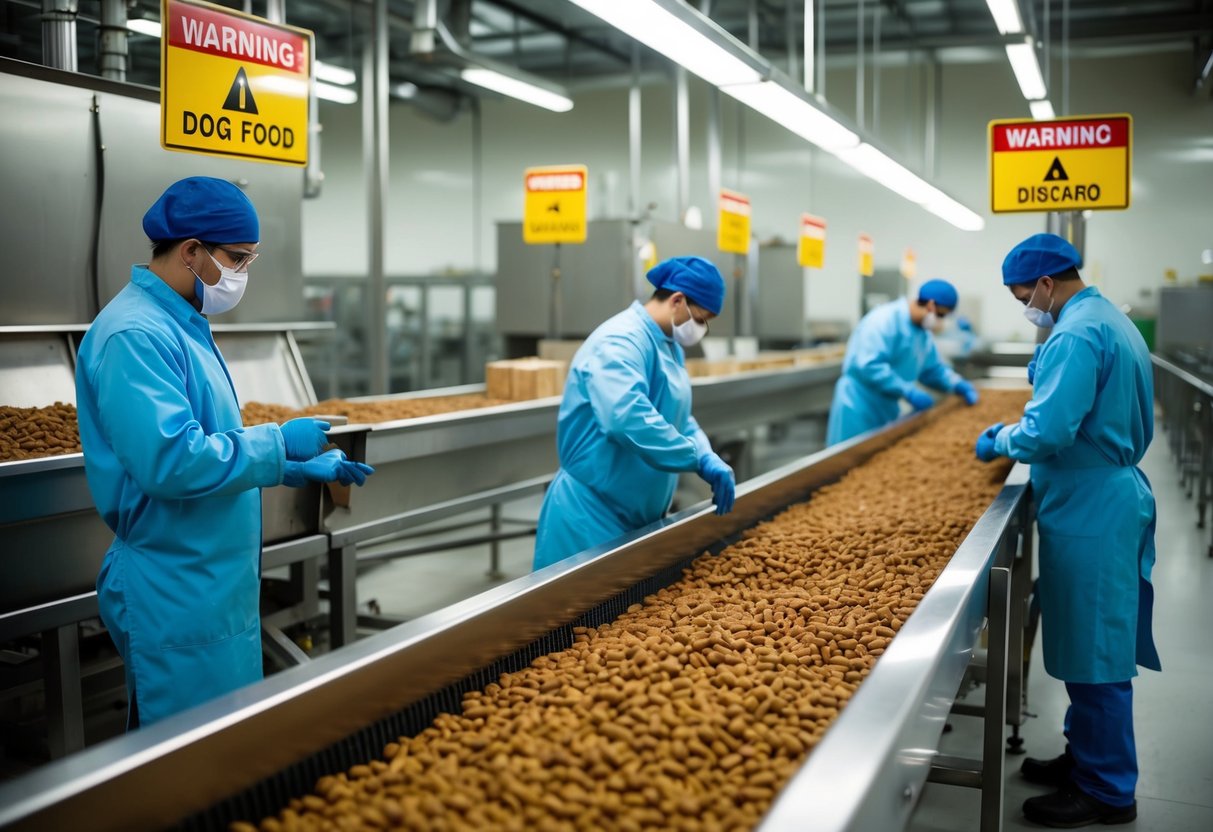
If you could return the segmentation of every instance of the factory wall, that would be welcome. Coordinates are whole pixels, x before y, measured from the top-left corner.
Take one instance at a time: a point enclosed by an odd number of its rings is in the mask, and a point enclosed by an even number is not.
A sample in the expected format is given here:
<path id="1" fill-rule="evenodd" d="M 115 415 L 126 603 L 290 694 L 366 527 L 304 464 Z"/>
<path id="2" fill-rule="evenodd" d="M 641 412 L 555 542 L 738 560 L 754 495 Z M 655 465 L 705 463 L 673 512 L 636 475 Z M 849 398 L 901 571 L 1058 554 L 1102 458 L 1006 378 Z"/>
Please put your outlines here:
<path id="1" fill-rule="evenodd" d="M 809 277 L 813 317 L 856 319 L 861 285 L 855 274 L 855 236 L 864 231 L 875 237 L 877 267 L 895 268 L 906 246 L 916 249 L 920 277 L 943 276 L 955 281 L 984 334 L 992 338 L 1032 339 L 1033 333 L 999 283 L 998 268 L 1005 251 L 1020 239 L 1044 228 L 1044 214 L 988 215 L 986 123 L 993 118 L 1026 116 L 1027 110 L 1006 60 L 943 63 L 935 182 L 987 217 L 986 230 L 970 234 L 956 229 L 854 172 L 759 115 L 746 114 L 729 98 L 722 99 L 722 184 L 749 193 L 754 203 L 753 227 L 759 239 L 793 238 L 800 211 L 823 214 L 829 222 L 826 267 Z M 521 170 L 528 165 L 573 162 L 589 164 L 591 217 L 624 216 L 628 204 L 627 89 L 579 91 L 571 114 L 555 114 L 506 100 L 483 102 L 483 204 L 479 226 L 473 218 L 472 119 L 467 113 L 446 124 L 430 121 L 402 103 L 391 106 L 390 186 L 386 264 L 391 275 L 495 267 L 495 221 L 521 218 Z M 1086 275 L 1118 303 L 1150 307 L 1165 269 L 1174 267 L 1184 277 L 1198 273 L 1200 252 L 1212 246 L 1208 194 L 1213 192 L 1213 109 L 1207 96 L 1191 96 L 1192 58 L 1186 50 L 1109 56 L 1071 61 L 1071 112 L 1130 112 L 1136 119 L 1132 209 L 1124 212 L 1095 212 L 1088 224 Z M 361 166 L 360 107 L 323 105 L 325 193 L 304 205 L 304 269 L 307 274 L 362 274 L 366 267 L 366 203 Z M 868 126 L 911 167 L 923 168 L 925 69 L 898 59 L 882 67 L 879 124 L 869 111 Z M 656 217 L 676 217 L 671 86 L 653 83 L 643 89 L 642 204 L 654 203 Z M 701 207 L 707 224 L 714 224 L 714 203 L 707 184 L 706 139 L 709 88 L 691 78 L 691 204 Z M 854 69 L 839 66 L 828 73 L 825 92 L 833 105 L 853 116 L 855 107 Z M 1053 62 L 1054 103 L 1060 111 L 1060 62 Z"/>

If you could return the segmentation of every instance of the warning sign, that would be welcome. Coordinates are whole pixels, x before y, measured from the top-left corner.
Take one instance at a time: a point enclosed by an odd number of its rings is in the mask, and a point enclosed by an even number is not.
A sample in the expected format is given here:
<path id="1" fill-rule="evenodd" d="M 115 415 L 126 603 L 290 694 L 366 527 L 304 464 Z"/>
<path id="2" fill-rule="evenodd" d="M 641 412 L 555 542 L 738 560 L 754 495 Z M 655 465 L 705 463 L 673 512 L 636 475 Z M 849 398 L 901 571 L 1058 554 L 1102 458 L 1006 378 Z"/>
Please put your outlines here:
<path id="1" fill-rule="evenodd" d="M 739 193 L 722 189 L 719 198 L 719 206 L 717 244 L 719 250 L 737 254 L 748 254 L 751 234 L 751 205 L 749 197 Z"/>
<path id="2" fill-rule="evenodd" d="M 584 164 L 527 168 L 524 174 L 524 203 L 523 240 L 527 244 L 584 243 L 587 235 L 587 185 L 588 169 Z"/>
<path id="3" fill-rule="evenodd" d="M 871 277 L 874 273 L 874 247 L 872 239 L 868 234 L 860 234 L 858 238 L 858 259 L 859 275 L 866 277 Z"/>
<path id="4" fill-rule="evenodd" d="M 907 280 L 913 280 L 917 275 L 917 263 L 916 252 L 911 248 L 906 248 L 903 252 L 900 264 L 900 274 Z"/>
<path id="5" fill-rule="evenodd" d="M 826 233 L 826 221 L 822 218 L 806 213 L 801 215 L 797 254 L 798 264 L 806 268 L 822 268 L 824 264 L 824 252 Z"/>
<path id="6" fill-rule="evenodd" d="M 1002 120 L 989 122 L 991 207 L 994 212 L 1037 212 L 1100 209 L 1124 209 L 1130 205 L 1130 190 L 1132 119 L 1127 115 L 1107 115 L 1045 121 L 1023 120 Z"/>
<path id="7" fill-rule="evenodd" d="M 162 20 L 166 22 L 161 47 L 161 143 L 166 149 L 235 157 L 293 165 L 306 165 L 314 35 L 310 31 L 273 23 L 198 0 L 162 0 Z"/>

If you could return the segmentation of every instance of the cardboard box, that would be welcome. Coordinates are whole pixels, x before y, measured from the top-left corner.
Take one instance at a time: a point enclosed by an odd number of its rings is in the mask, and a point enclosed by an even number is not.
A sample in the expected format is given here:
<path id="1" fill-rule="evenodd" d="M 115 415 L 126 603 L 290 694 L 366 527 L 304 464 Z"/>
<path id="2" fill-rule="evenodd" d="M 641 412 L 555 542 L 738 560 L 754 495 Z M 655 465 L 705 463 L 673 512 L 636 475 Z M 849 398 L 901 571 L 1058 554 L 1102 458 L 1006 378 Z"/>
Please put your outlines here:
<path id="1" fill-rule="evenodd" d="M 567 362 L 530 357 L 526 358 L 490 362 L 486 364 L 486 394 L 491 398 L 519 401 L 556 396 L 562 394 L 564 378 L 567 371 Z"/>

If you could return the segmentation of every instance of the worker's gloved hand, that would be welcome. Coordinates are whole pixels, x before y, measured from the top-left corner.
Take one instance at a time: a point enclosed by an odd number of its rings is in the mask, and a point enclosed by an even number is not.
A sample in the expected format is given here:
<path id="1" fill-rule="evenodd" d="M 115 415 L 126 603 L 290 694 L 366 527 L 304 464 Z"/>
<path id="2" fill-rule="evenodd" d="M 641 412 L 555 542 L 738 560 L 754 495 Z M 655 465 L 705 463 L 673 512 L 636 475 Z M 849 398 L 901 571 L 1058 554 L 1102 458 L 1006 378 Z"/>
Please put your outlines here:
<path id="1" fill-rule="evenodd" d="M 735 480 L 733 470 L 715 452 L 708 452 L 699 459 L 698 475 L 711 486 L 713 493 L 713 500 L 716 506 L 716 514 L 721 515 L 729 513 L 733 508 L 735 496 Z"/>
<path id="2" fill-rule="evenodd" d="M 363 485 L 369 475 L 374 473 L 374 469 L 369 465 L 349 460 L 341 450 L 331 450 L 303 462 L 288 460 L 285 464 L 283 484 L 292 487 L 301 487 L 310 482 L 337 482 L 343 485 Z"/>
<path id="3" fill-rule="evenodd" d="M 1038 344 L 1035 348 L 1032 359 L 1029 362 L 1027 366 L 1027 378 L 1030 384 L 1034 384 L 1034 380 L 1036 372 L 1037 361 L 1043 344 Z"/>
<path id="4" fill-rule="evenodd" d="M 966 380 L 962 380 L 954 387 L 954 393 L 962 397 L 968 406 L 973 406 L 978 402 L 979 398 L 977 390 L 971 383 Z"/>
<path id="5" fill-rule="evenodd" d="M 916 388 L 910 388 L 908 392 L 905 394 L 905 398 L 911 406 L 915 412 L 922 411 L 932 407 L 934 402 L 933 398 L 925 392 Z"/>
<path id="6" fill-rule="evenodd" d="M 306 461 L 318 456 L 328 443 L 326 433 L 331 427 L 330 423 L 308 417 L 302 417 L 287 421 L 280 429 L 284 440 L 287 460 Z"/>
<path id="7" fill-rule="evenodd" d="M 975 448 L 976 455 L 978 459 L 984 462 L 990 462 L 997 458 L 999 455 L 995 449 L 995 439 L 1000 430 L 1004 427 L 1004 423 L 1000 422 L 989 427 L 978 437 Z"/>

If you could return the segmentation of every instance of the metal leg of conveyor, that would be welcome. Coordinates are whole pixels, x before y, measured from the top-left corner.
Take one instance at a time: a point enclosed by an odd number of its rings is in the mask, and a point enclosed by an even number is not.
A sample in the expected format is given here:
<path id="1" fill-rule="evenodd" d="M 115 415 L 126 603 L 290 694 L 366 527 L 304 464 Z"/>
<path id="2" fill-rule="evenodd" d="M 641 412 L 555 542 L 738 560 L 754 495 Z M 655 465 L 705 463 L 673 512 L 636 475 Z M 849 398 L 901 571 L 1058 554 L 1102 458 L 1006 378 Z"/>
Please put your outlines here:
<path id="1" fill-rule="evenodd" d="M 83 713 L 79 657 L 78 624 L 72 623 L 42 632 L 42 643 L 49 749 L 52 758 L 59 758 L 84 748 Z"/>
<path id="2" fill-rule="evenodd" d="M 356 637 L 357 615 L 356 604 L 356 544 L 351 544 L 346 546 L 330 549 L 328 556 L 329 601 L 330 605 L 330 644 L 334 649 L 353 642 Z"/>
<path id="3" fill-rule="evenodd" d="M 487 573 L 488 577 L 495 580 L 505 577 L 500 568 L 500 539 L 496 536 L 501 529 L 502 519 L 502 510 L 500 502 L 490 506 L 490 531 L 493 537 L 489 545 L 490 549 L 490 567 Z"/>
<path id="4" fill-rule="evenodd" d="M 989 589 L 988 646 L 986 657 L 986 698 L 982 714 L 984 718 L 982 759 L 977 760 L 947 755 L 936 755 L 928 777 L 930 782 L 981 789 L 980 832 L 1001 832 L 1004 806 L 1004 769 L 1003 742 L 1007 703 L 1008 634 L 1011 611 L 1011 570 L 1006 567 L 992 567 L 990 574 Z"/>
<path id="5" fill-rule="evenodd" d="M 1014 728 L 1013 736 L 1007 740 L 1008 752 L 1014 754 L 1023 753 L 1023 741 L 1017 731 L 1024 721 L 1024 712 L 1027 706 L 1027 673 L 1030 659 L 1026 635 L 1031 590 L 1034 546 L 1033 533 L 1033 503 L 1025 499 L 1020 515 L 1018 536 L 1013 539 L 1016 547 L 1010 573 L 1010 608 L 1008 624 L 1008 648 L 1006 706 L 1006 723 Z"/>

